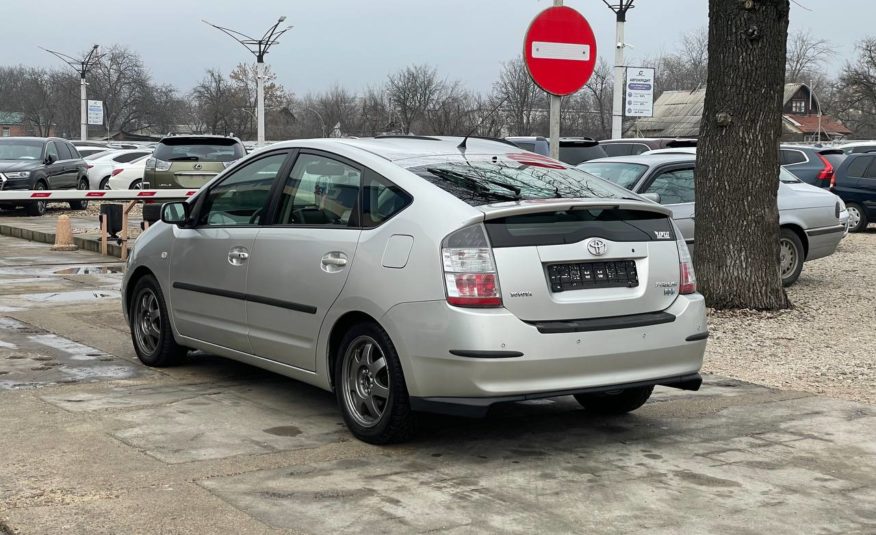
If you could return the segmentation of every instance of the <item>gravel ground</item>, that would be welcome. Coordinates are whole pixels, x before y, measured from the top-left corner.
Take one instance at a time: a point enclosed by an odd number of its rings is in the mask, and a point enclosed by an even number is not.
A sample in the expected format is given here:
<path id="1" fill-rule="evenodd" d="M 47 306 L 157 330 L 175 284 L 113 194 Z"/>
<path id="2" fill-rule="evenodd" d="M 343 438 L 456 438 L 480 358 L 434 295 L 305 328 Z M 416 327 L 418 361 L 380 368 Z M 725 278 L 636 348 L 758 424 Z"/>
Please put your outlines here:
<path id="1" fill-rule="evenodd" d="M 773 313 L 750 311 L 709 311 L 710 338 L 703 371 L 779 388 L 806 391 L 835 397 L 876 404 L 876 354 L 872 346 L 876 329 L 876 229 L 872 225 L 867 232 L 848 235 L 841 243 L 836 253 L 826 258 L 806 263 L 799 281 L 787 290 L 794 307 L 790 310 Z"/>

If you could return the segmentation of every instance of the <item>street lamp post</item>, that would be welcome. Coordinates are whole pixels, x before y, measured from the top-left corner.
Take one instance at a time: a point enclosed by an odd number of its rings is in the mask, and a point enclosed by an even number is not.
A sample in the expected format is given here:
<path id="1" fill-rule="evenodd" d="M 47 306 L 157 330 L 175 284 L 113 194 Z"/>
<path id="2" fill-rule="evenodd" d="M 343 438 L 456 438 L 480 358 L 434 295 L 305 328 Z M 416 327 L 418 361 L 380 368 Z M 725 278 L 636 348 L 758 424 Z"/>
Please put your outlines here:
<path id="1" fill-rule="evenodd" d="M 39 47 L 56 56 L 70 66 L 80 74 L 80 140 L 87 140 L 88 131 L 87 112 L 87 87 L 86 76 L 90 71 L 100 60 L 99 49 L 99 45 L 95 44 L 85 57 L 80 59 L 55 51 Z"/>
<path id="2" fill-rule="evenodd" d="M 293 27 L 288 25 L 280 30 L 279 25 L 285 21 L 286 16 L 281 16 L 274 25 L 269 28 L 259 40 L 235 30 L 213 24 L 205 20 L 203 22 L 221 31 L 241 44 L 256 57 L 257 113 L 257 143 L 265 143 L 264 79 L 266 75 L 265 70 L 264 57 L 272 46 L 278 43 L 278 38 Z"/>
<path id="3" fill-rule="evenodd" d="M 616 44 L 614 74 L 612 129 L 612 139 L 622 138 L 623 118 L 624 71 L 625 67 L 624 48 L 627 46 L 624 41 L 624 29 L 627 11 L 633 7 L 634 0 L 616 0 L 618 3 L 611 3 L 610 0 L 602 0 L 616 15 Z"/>

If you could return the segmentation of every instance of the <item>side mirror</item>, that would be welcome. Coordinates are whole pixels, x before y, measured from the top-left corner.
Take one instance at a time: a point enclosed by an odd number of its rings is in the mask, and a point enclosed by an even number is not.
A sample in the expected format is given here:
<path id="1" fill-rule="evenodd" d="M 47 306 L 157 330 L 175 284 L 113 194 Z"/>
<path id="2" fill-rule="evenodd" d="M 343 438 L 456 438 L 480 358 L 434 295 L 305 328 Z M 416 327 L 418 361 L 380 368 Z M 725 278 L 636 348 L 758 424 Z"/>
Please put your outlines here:
<path id="1" fill-rule="evenodd" d="M 190 212 L 190 205 L 185 202 L 171 202 L 163 204 L 161 211 L 161 221 L 165 223 L 180 226 L 182 226 L 186 224 L 189 218 Z"/>
<path id="2" fill-rule="evenodd" d="M 58 161 L 58 157 L 56 155 L 52 154 L 47 154 L 45 161 L 46 165 L 51 165 Z"/>
<path id="3" fill-rule="evenodd" d="M 648 193 L 644 193 L 640 194 L 640 196 L 646 199 L 659 204 L 661 203 L 661 197 L 659 193 L 654 192 L 650 192 Z"/>

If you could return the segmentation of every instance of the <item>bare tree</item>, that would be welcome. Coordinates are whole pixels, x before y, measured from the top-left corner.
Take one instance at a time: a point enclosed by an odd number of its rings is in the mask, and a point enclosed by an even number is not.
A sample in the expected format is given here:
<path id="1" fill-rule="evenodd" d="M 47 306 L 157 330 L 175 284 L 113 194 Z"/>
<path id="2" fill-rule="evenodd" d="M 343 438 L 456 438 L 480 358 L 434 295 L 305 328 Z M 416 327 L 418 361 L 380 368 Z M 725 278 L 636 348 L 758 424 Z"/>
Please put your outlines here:
<path id="1" fill-rule="evenodd" d="M 708 83 L 698 146 L 695 183 L 696 219 L 695 263 L 701 291 L 712 308 L 782 309 L 790 305 L 782 284 L 779 266 L 779 237 L 777 198 L 779 167 L 777 146 L 780 140 L 788 21 L 790 7 L 789 0 L 759 0 L 755 3 L 709 0 L 709 51 Z M 745 162 L 745 187 L 739 187 L 740 162 Z"/>
<path id="2" fill-rule="evenodd" d="M 93 98 L 103 100 L 106 111 L 105 120 L 112 131 L 129 131 L 140 126 L 144 118 L 144 102 L 151 89 L 151 80 L 140 56 L 123 46 L 115 45 L 107 50 L 91 74 L 89 91 Z"/>
<path id="3" fill-rule="evenodd" d="M 834 47 L 826 40 L 816 38 L 810 31 L 796 31 L 789 36 L 787 47 L 786 70 L 786 82 L 809 83 L 816 77 L 821 77 L 825 65 L 836 53 Z"/>
<path id="4" fill-rule="evenodd" d="M 208 133 L 219 134 L 227 134 L 234 129 L 230 122 L 235 110 L 241 103 L 229 81 L 220 71 L 213 69 L 208 69 L 205 77 L 192 91 L 192 99 L 196 106 L 198 114 Z"/>
<path id="5" fill-rule="evenodd" d="M 509 135 L 532 135 L 534 131 L 534 124 L 538 118 L 539 112 L 547 107 L 547 96 L 533 81 L 523 60 L 519 58 L 514 60 L 504 63 L 498 79 L 493 86 L 494 97 L 499 101 L 504 101 L 503 109 L 505 122 Z"/>
<path id="6" fill-rule="evenodd" d="M 835 113 L 861 137 L 876 137 L 876 38 L 867 38 L 858 44 L 858 59 L 853 63 L 847 63 L 842 72 L 835 94 L 831 95 Z"/>
<path id="7" fill-rule="evenodd" d="M 386 88 L 388 98 L 397 114 L 404 133 L 411 133 L 415 127 L 422 127 L 427 109 L 432 108 L 446 85 L 445 81 L 439 78 L 436 69 L 425 65 L 413 65 L 393 74 L 389 75 Z"/>

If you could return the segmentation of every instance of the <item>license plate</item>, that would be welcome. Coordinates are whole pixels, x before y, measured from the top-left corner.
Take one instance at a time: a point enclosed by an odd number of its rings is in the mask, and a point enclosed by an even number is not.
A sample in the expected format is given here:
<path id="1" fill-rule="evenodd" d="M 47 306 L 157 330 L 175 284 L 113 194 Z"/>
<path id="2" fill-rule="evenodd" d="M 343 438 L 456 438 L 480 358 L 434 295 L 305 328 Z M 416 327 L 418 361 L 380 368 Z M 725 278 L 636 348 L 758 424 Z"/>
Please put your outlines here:
<path id="1" fill-rule="evenodd" d="M 617 261 L 556 264 L 548 266 L 548 275 L 552 292 L 559 292 L 584 289 L 625 287 L 630 288 L 635 287 L 639 284 L 635 261 L 631 260 L 621 260 Z"/>

